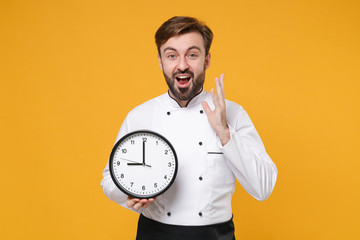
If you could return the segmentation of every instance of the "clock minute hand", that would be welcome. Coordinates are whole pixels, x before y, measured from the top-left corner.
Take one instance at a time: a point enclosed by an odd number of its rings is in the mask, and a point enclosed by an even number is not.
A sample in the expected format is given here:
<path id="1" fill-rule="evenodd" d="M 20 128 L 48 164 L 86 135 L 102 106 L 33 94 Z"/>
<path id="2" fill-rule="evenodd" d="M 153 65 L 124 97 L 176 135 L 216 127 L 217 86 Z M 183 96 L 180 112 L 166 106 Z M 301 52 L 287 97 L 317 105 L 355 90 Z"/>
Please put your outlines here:
<path id="1" fill-rule="evenodd" d="M 145 141 L 143 141 L 143 165 L 147 165 L 145 163 Z"/>

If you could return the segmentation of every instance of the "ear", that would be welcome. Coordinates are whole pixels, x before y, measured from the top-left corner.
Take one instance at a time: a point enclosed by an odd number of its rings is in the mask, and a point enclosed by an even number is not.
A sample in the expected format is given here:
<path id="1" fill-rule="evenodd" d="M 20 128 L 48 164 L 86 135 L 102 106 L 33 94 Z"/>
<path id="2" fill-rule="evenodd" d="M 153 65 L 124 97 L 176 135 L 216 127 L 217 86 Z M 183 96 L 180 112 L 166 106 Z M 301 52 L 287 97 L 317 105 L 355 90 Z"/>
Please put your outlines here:
<path id="1" fill-rule="evenodd" d="M 205 70 L 207 70 L 209 68 L 211 59 L 211 53 L 209 52 L 206 57 L 205 60 Z"/>
<path id="2" fill-rule="evenodd" d="M 162 60 L 161 61 L 161 57 L 158 53 L 158 62 L 161 70 L 163 71 Z"/>

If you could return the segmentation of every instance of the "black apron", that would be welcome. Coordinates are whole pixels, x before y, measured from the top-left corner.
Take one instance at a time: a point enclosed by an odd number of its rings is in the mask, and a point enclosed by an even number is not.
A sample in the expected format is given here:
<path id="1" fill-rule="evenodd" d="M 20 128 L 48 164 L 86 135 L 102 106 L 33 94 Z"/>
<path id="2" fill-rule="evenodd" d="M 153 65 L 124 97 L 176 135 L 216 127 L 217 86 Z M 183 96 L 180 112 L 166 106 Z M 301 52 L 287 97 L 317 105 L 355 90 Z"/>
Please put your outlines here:
<path id="1" fill-rule="evenodd" d="M 136 240 L 235 240 L 234 231 L 234 224 L 232 218 L 226 222 L 217 224 L 201 226 L 184 226 L 164 224 L 147 218 L 141 214 L 139 218 L 138 224 L 137 235 Z"/>

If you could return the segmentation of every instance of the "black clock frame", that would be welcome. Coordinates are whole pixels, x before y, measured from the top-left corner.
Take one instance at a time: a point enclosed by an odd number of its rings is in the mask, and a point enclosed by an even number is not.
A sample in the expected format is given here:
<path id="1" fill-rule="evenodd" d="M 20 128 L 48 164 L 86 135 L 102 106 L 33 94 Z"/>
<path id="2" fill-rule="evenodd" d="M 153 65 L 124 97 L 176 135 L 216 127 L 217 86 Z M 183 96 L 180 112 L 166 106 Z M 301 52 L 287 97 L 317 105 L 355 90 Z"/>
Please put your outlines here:
<path id="1" fill-rule="evenodd" d="M 170 142 L 163 136 L 153 131 L 147 130 L 139 130 L 131 132 L 130 132 L 125 135 L 117 141 L 112 149 L 109 161 L 109 165 L 110 173 L 112 179 L 115 184 L 122 192 L 131 197 L 139 199 L 147 199 L 156 197 L 162 194 L 168 190 L 171 186 L 175 180 L 177 174 L 178 168 L 178 161 L 175 149 L 174 148 Z M 171 149 L 173 153 L 175 160 L 175 169 L 173 177 L 169 184 L 161 191 L 155 194 L 147 195 L 146 196 L 133 194 L 119 184 L 116 179 L 113 167 L 113 161 L 116 150 L 120 143 L 127 138 L 132 135 L 137 134 L 142 134 L 140 133 L 150 134 L 154 135 L 160 138 L 166 142 Z"/>

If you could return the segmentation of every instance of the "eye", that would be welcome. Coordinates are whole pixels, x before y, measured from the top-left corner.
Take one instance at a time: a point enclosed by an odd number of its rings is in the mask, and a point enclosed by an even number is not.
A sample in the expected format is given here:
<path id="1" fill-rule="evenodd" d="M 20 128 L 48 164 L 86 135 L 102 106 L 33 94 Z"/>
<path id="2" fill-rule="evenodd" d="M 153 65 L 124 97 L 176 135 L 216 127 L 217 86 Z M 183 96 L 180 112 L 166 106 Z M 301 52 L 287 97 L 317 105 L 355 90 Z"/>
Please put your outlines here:
<path id="1" fill-rule="evenodd" d="M 196 58 L 198 55 L 194 53 L 190 53 L 189 56 L 191 58 Z"/>
<path id="2" fill-rule="evenodd" d="M 170 59 L 175 59 L 176 55 L 175 57 L 175 54 L 170 54 L 166 56 Z"/>

